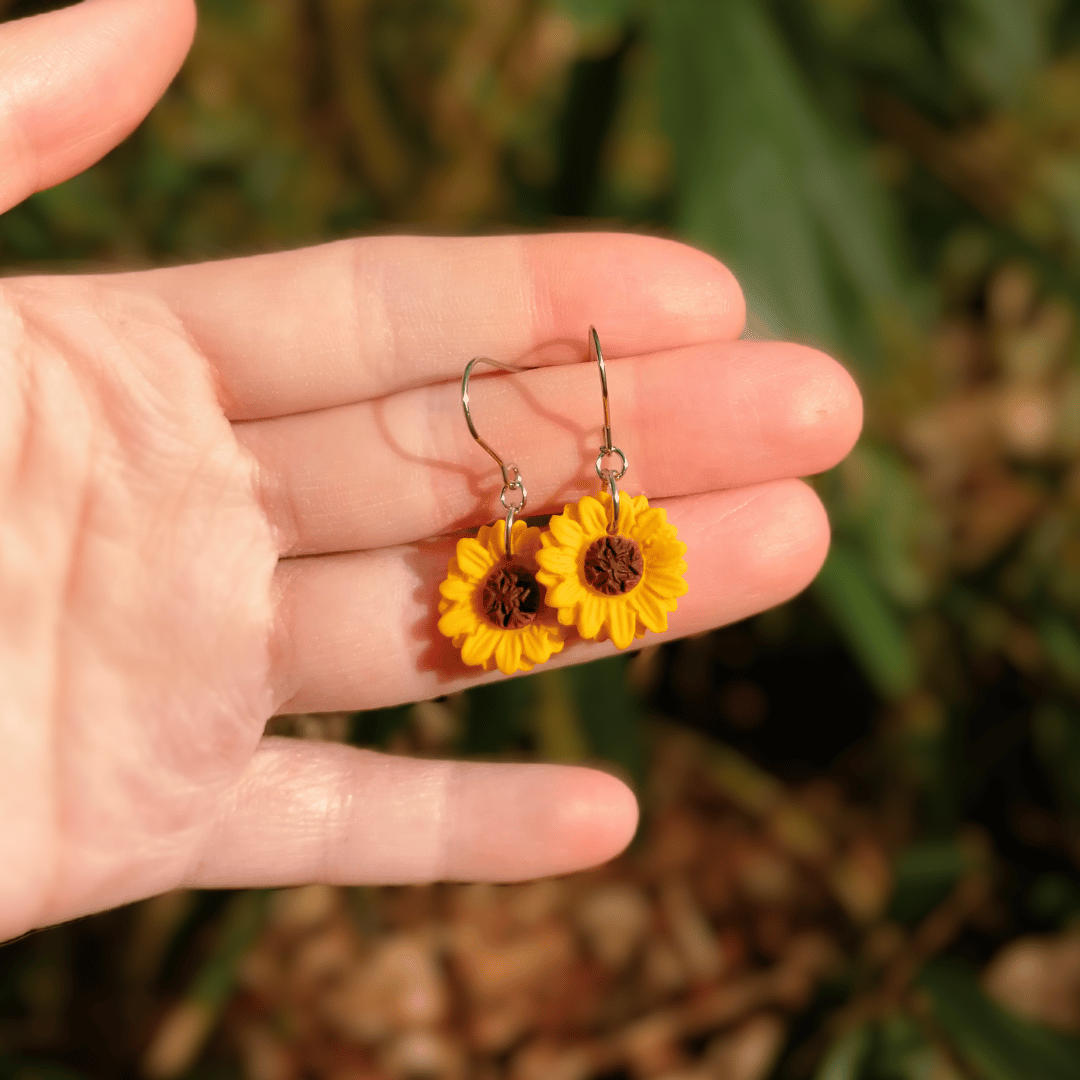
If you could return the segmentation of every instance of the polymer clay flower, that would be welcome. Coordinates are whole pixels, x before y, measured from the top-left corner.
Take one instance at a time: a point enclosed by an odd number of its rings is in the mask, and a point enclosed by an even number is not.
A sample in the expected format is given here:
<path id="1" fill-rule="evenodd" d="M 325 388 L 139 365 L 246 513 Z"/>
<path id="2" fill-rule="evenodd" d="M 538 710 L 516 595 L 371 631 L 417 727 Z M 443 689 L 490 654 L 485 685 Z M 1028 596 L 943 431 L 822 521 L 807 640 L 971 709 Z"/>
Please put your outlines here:
<path id="1" fill-rule="evenodd" d="M 563 649 L 565 631 L 541 604 L 541 589 L 537 579 L 536 555 L 541 546 L 541 530 L 518 520 L 512 525 L 512 558 L 506 560 L 504 522 L 481 527 L 476 537 L 459 539 L 454 556 L 448 561 L 448 576 L 440 585 L 439 619 L 438 628 L 460 650 L 464 663 L 490 670 L 496 666 L 506 675 L 529 670 Z"/>
<path id="2" fill-rule="evenodd" d="M 618 648 L 626 648 L 647 629 L 659 633 L 667 629 L 667 613 L 676 610 L 678 598 L 689 589 L 683 577 L 687 567 L 683 557 L 687 546 L 677 539 L 677 529 L 668 523 L 663 508 L 650 508 L 646 497 L 621 495 L 618 527 L 612 535 L 608 533 L 612 502 L 607 491 L 566 505 L 563 513 L 552 517 L 536 558 L 540 568 L 535 578 L 546 587 L 546 603 L 557 610 L 560 624 L 576 626 L 582 637 L 595 640 L 606 634 Z"/>

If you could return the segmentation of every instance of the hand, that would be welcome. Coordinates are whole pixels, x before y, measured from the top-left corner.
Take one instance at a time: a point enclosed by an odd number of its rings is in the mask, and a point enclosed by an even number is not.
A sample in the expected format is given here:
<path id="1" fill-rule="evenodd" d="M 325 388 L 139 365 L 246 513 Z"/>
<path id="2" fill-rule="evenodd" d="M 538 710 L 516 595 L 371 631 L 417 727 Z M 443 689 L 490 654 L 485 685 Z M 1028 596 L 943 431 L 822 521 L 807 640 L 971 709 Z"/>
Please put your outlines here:
<path id="1" fill-rule="evenodd" d="M 831 359 L 800 346 L 739 341 L 744 305 L 733 276 L 709 257 L 672 242 L 613 234 L 462 240 L 379 238 L 255 258 L 132 275 L 6 279 L 0 288 L 0 813 L 0 938 L 174 887 L 522 878 L 574 869 L 614 855 L 634 832 L 637 805 L 619 781 L 592 769 L 412 761 L 339 746 L 262 737 L 274 711 L 367 708 L 447 693 L 479 681 L 436 630 L 438 589 L 457 532 L 496 518 L 499 475 L 468 435 L 459 403 L 463 363 L 476 354 L 527 364 L 583 360 L 587 325 L 597 324 L 608 360 L 615 438 L 632 463 L 623 488 L 659 500 L 688 546 L 689 591 L 671 620 L 671 637 L 705 630 L 783 601 L 810 582 L 827 549 L 827 519 L 813 491 L 794 478 L 830 467 L 850 448 L 860 427 L 860 400 L 850 377 Z M 0 28 L 4 205 L 85 167 L 135 125 L 179 66 L 194 27 L 191 0 L 100 0 Z M 601 417 L 596 367 L 582 362 L 476 381 L 473 407 L 482 435 L 517 461 L 528 482 L 530 513 L 551 512 L 597 486 L 593 468 Z M 552 661 L 571 664 L 607 654 L 611 646 L 575 643 Z"/>

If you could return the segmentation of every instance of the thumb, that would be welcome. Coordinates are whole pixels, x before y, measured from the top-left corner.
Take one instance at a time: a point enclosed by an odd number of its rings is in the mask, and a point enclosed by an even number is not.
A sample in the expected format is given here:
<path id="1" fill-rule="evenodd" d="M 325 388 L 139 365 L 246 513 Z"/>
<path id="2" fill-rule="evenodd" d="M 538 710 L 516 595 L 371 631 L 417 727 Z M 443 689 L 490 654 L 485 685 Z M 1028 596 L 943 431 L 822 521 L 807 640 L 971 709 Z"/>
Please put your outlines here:
<path id="1" fill-rule="evenodd" d="M 195 30 L 194 0 L 88 0 L 76 6 L 0 25 L 0 211 L 5 211 L 32 193 L 62 181 L 90 166 L 134 129 L 163 92 L 181 65 Z"/>

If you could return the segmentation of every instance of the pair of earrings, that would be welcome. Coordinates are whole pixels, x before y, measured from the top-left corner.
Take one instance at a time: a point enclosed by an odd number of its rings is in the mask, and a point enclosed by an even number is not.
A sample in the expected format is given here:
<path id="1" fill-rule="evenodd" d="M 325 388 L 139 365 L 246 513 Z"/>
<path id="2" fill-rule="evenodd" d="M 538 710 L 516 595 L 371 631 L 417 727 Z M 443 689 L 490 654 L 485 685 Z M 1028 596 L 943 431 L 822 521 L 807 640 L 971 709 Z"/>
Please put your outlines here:
<path id="1" fill-rule="evenodd" d="M 468 386 L 472 369 L 480 362 L 508 371 L 523 370 L 482 357 L 471 360 L 463 373 L 461 401 L 472 438 L 498 463 L 504 479 L 500 497 L 505 519 L 480 528 L 477 536 L 459 539 L 441 588 L 439 631 L 453 640 L 465 663 L 489 670 L 496 666 L 506 675 L 529 670 L 561 651 L 573 627 L 584 640 L 610 640 L 622 650 L 649 631 L 666 631 L 668 613 L 676 610 L 678 598 L 686 593 L 684 546 L 662 508 L 650 508 L 646 496 L 625 496 L 616 485 L 629 468 L 624 452 L 613 445 L 606 369 L 596 329 L 589 327 L 590 358 L 595 357 L 600 373 L 604 415 L 603 442 L 594 466 L 602 488 L 596 496 L 586 495 L 551 518 L 545 530 L 514 519 L 524 511 L 528 496 L 518 466 L 504 461 L 478 434 L 470 412 Z M 617 469 L 604 463 L 618 458 Z"/>

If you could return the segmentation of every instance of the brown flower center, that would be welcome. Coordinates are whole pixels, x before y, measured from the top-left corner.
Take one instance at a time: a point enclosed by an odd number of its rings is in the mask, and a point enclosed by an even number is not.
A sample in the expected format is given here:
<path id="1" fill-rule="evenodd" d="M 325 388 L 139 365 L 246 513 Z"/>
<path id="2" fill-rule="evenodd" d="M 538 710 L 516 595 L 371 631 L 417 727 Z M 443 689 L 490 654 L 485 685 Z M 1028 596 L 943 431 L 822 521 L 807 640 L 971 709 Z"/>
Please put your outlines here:
<path id="1" fill-rule="evenodd" d="M 640 582 L 644 569 L 643 557 L 638 543 L 631 538 L 619 535 L 608 535 L 594 542 L 587 550 L 584 561 L 584 575 L 589 585 L 602 594 L 612 596 L 628 592 Z"/>
<path id="2" fill-rule="evenodd" d="M 498 627 L 506 629 L 518 629 L 528 625 L 535 619 L 540 605 L 540 587 L 534 576 L 527 570 L 519 565 L 503 563 L 495 568 L 485 581 L 480 593 L 480 607 L 487 620 Z"/>

